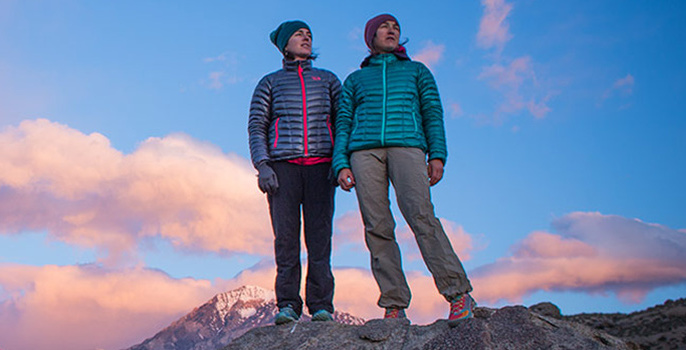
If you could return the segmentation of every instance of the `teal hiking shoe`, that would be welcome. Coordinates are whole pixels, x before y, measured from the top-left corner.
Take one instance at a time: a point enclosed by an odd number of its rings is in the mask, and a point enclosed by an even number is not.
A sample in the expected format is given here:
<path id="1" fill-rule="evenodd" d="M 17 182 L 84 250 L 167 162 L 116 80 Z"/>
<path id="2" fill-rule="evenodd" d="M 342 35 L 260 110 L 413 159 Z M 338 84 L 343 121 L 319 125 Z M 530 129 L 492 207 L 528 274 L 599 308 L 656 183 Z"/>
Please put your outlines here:
<path id="1" fill-rule="evenodd" d="M 460 295 L 456 298 L 450 303 L 450 311 L 448 321 L 449 325 L 454 326 L 461 320 L 473 317 L 473 310 L 476 305 L 476 303 L 472 297 L 467 293 Z"/>
<path id="2" fill-rule="evenodd" d="M 400 308 L 396 308 L 390 307 L 392 308 L 386 308 L 385 311 L 384 315 L 384 319 L 389 319 L 406 318 L 406 314 L 404 309 Z"/>
<path id="3" fill-rule="evenodd" d="M 275 318 L 275 324 L 278 325 L 284 324 L 297 321 L 299 317 L 293 309 L 292 307 L 288 306 L 281 308 Z"/>
<path id="4" fill-rule="evenodd" d="M 325 321 L 333 321 L 333 318 L 331 314 L 326 310 L 323 309 L 318 311 L 313 314 L 311 320 L 316 322 Z"/>

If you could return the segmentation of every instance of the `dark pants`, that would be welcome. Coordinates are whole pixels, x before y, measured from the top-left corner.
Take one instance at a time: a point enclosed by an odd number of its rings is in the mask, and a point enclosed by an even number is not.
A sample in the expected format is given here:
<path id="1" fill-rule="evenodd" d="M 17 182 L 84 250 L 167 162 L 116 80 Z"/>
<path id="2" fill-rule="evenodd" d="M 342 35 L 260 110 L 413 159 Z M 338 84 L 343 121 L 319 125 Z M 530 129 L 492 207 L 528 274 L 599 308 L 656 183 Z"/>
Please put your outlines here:
<path id="1" fill-rule="evenodd" d="M 307 306 L 310 314 L 323 309 L 333 313 L 333 293 L 334 283 L 330 261 L 331 253 L 332 221 L 335 189 L 328 178 L 330 170 L 330 162 L 306 166 L 293 164 L 286 162 L 276 162 L 271 165 L 277 176 L 279 187 L 275 194 L 268 196 L 270 212 L 275 238 L 274 242 L 277 271 L 275 287 L 278 308 L 291 305 L 297 314 L 301 315 L 303 302 L 300 296 L 301 271 L 300 254 L 300 234 L 301 204 L 304 223 L 304 233 L 308 259 L 305 296 Z"/>

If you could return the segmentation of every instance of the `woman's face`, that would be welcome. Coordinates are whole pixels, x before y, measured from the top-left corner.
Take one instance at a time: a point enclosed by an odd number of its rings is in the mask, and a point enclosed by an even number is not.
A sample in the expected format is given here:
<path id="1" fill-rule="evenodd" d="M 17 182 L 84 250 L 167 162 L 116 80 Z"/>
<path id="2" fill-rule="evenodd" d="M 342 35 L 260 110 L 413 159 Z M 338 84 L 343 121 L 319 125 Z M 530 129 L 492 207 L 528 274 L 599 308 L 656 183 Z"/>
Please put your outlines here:
<path id="1" fill-rule="evenodd" d="M 297 31 L 290 37 L 288 42 L 284 50 L 290 54 L 296 60 L 306 60 L 311 56 L 312 52 L 312 36 L 310 31 L 306 28 L 302 28 Z"/>
<path id="2" fill-rule="evenodd" d="M 389 53 L 393 52 L 397 48 L 399 44 L 399 40 L 400 30 L 399 25 L 395 21 L 389 20 L 380 25 L 377 30 L 375 36 L 373 40 L 373 45 L 375 53 Z"/>

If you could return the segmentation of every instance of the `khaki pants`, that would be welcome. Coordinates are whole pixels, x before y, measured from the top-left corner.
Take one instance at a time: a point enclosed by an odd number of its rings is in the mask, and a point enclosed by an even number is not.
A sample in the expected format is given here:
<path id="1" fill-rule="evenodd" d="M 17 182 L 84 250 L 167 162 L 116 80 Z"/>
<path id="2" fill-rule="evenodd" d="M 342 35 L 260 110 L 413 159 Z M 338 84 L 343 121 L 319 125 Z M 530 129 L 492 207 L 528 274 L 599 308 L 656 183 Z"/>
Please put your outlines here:
<path id="1" fill-rule="evenodd" d="M 381 295 L 378 301 L 380 307 L 407 308 L 412 297 L 402 268 L 401 255 L 394 233 L 395 223 L 390 209 L 389 190 L 389 180 L 393 185 L 401 212 L 414 234 L 425 263 L 432 274 L 439 293 L 449 301 L 457 295 L 470 292 L 472 288 L 462 265 L 454 251 L 439 221 L 435 216 L 430 194 L 425 154 L 418 148 L 390 147 L 352 152 L 351 166 L 356 182 L 356 192 L 365 228 L 365 240 L 371 255 L 371 269 L 380 289 Z"/>

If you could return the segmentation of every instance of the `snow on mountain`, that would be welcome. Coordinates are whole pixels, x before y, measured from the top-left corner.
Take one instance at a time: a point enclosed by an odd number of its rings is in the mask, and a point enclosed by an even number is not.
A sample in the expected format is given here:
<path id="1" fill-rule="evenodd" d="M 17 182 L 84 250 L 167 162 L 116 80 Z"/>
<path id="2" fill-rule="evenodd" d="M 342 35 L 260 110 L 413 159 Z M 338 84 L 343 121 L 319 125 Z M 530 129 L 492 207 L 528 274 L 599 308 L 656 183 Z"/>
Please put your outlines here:
<path id="1" fill-rule="evenodd" d="M 204 304 L 145 341 L 128 349 L 129 350 L 214 350 L 225 346 L 233 339 L 254 328 L 273 324 L 273 320 L 277 312 L 275 299 L 273 291 L 254 286 L 244 286 L 237 289 L 217 295 Z M 364 320 L 344 312 L 336 311 L 334 315 L 335 322 L 358 325 L 363 324 Z M 308 321 L 310 317 L 304 316 L 301 321 Z"/>

